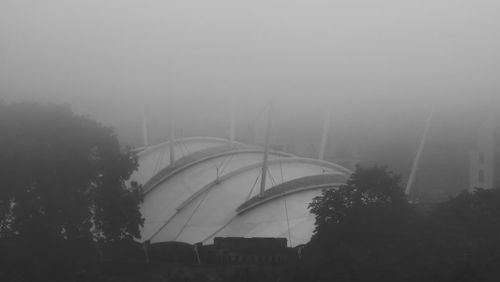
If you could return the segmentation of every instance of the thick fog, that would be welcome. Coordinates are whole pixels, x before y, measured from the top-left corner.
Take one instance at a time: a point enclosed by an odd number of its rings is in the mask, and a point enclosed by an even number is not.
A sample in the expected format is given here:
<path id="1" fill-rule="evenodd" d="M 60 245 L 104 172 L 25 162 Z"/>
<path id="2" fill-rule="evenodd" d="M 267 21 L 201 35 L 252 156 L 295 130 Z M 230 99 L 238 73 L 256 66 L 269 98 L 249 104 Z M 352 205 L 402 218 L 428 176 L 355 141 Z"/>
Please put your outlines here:
<path id="1" fill-rule="evenodd" d="M 90 115 L 114 127 L 135 146 L 140 141 L 140 118 L 145 112 L 152 129 L 163 134 L 172 114 L 185 128 L 181 133 L 188 135 L 225 134 L 232 98 L 236 103 L 236 114 L 241 135 L 254 122 L 262 122 L 263 109 L 272 101 L 275 111 L 274 132 L 284 130 L 314 135 L 319 140 L 324 110 L 332 111 L 332 128 L 337 128 L 337 136 L 348 129 L 356 131 L 359 137 L 393 134 L 403 128 L 412 129 L 405 136 L 417 143 L 428 113 L 434 108 L 436 119 L 448 124 L 455 124 L 497 109 L 500 86 L 497 76 L 500 70 L 500 25 L 497 14 L 500 4 L 496 1 L 453 1 L 449 0 L 397 1 L 390 0 L 372 1 L 260 1 L 129 1 L 89 0 L 85 1 L 51 0 L 42 1 L 2 0 L 0 6 L 0 98 L 8 101 L 19 100 L 50 101 L 69 104 L 77 112 Z"/>

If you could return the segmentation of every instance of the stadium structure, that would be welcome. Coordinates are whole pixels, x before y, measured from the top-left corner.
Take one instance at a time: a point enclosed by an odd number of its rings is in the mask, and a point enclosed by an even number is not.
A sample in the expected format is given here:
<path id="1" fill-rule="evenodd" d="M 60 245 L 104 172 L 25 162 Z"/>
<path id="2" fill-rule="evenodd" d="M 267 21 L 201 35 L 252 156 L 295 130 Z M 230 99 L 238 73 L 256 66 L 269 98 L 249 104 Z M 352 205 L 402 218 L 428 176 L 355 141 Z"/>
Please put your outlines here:
<path id="1" fill-rule="evenodd" d="M 256 146 L 235 142 L 233 137 L 226 139 L 207 137 L 196 137 L 177 139 L 171 137 L 170 141 L 151 146 L 145 146 L 138 151 L 139 166 L 130 179 L 143 186 L 144 198 L 141 210 L 145 220 L 141 233 L 143 242 L 154 243 L 177 241 L 192 244 L 198 243 L 211 244 L 215 237 L 285 237 L 291 247 L 307 243 L 311 238 L 314 228 L 314 216 L 308 209 L 308 204 L 326 188 L 337 187 L 345 183 L 352 171 L 339 165 L 321 160 L 301 157 L 285 152 L 270 150 L 268 140 L 265 147 Z"/>

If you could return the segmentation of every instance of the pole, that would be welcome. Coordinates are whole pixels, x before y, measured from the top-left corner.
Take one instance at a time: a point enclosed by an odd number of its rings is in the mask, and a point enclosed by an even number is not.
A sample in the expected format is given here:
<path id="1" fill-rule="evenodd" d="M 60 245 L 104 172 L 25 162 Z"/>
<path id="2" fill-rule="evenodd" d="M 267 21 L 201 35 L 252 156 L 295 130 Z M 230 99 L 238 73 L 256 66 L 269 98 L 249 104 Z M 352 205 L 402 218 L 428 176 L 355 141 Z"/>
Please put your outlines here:
<path id="1" fill-rule="evenodd" d="M 319 152 L 318 157 L 318 159 L 323 160 L 324 160 L 324 154 L 325 152 L 327 139 L 329 131 L 330 117 L 330 111 L 328 110 L 325 111 L 325 116 L 323 128 L 322 138 Z"/>
<path id="2" fill-rule="evenodd" d="M 201 261 L 199 253 L 198 246 L 196 243 L 194 246 L 194 250 L 198 264 L 199 265 L 201 265 Z"/>
<path id="3" fill-rule="evenodd" d="M 272 116 L 271 118 L 272 110 L 272 103 L 269 107 L 268 113 L 268 117 L 266 130 L 265 143 L 264 155 L 262 168 L 261 179 L 260 191 L 260 195 L 262 195 L 265 189 L 266 183 L 267 174 L 268 166 L 268 160 L 269 148 L 270 136 L 271 124 Z"/>
<path id="4" fill-rule="evenodd" d="M 143 244 L 143 248 L 145 256 L 145 259 L 148 264 L 150 261 L 149 253 L 148 249 L 149 245 L 149 241 L 145 241 Z"/>
<path id="5" fill-rule="evenodd" d="M 230 133 L 229 143 L 231 147 L 234 145 L 235 133 L 235 99 L 233 95 L 231 98 L 230 121 Z"/>
<path id="6" fill-rule="evenodd" d="M 169 150 L 170 164 L 173 164 L 175 160 L 174 144 L 175 140 L 175 124 L 173 116 L 173 114 L 172 114 L 170 119 L 170 123 L 169 142 Z"/>
<path id="7" fill-rule="evenodd" d="M 147 121 L 145 111 L 142 116 L 142 125 L 143 141 L 143 145 L 144 147 L 148 147 L 149 146 L 148 137 L 148 132 Z"/>
<path id="8" fill-rule="evenodd" d="M 408 195 L 410 194 L 411 190 L 415 177 L 416 173 L 420 160 L 424 147 L 425 142 L 427 138 L 428 132 L 432 118 L 433 114 L 433 111 L 431 111 L 428 117 L 420 143 L 417 152 L 415 159 L 413 163 L 408 182 L 405 190 L 405 194 Z"/>

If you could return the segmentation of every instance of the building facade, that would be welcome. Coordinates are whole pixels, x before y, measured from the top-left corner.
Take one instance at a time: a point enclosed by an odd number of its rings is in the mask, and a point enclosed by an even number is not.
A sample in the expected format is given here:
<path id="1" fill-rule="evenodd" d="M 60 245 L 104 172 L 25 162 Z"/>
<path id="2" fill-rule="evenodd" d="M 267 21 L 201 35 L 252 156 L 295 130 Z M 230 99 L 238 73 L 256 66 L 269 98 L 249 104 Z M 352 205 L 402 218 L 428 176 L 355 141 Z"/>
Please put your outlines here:
<path id="1" fill-rule="evenodd" d="M 471 191 L 476 188 L 491 189 L 500 187 L 500 142 L 499 138 L 500 126 L 499 118 L 492 116 L 491 115 L 478 129 L 476 145 L 470 155 L 470 173 L 469 177 L 470 183 L 469 187 Z"/>

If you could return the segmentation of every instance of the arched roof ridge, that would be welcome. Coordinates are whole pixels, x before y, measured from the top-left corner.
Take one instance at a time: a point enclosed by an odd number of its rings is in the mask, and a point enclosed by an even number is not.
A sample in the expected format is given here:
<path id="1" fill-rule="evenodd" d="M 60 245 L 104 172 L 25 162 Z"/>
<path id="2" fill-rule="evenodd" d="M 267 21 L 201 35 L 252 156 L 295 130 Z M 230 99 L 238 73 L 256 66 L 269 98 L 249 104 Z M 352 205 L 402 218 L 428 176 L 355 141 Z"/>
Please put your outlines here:
<path id="1" fill-rule="evenodd" d="M 263 148 L 246 145 L 239 145 L 237 146 L 220 146 L 208 148 L 204 150 L 198 151 L 180 158 L 171 165 L 168 166 L 161 170 L 150 179 L 144 186 L 144 193 L 148 193 L 154 189 L 154 188 L 174 175 L 195 165 L 215 158 L 236 154 L 253 153 L 264 153 Z M 282 156 L 288 158 L 293 157 L 295 155 L 279 151 L 271 151 L 270 153 L 278 156 Z"/>
<path id="2" fill-rule="evenodd" d="M 250 170 L 261 167 L 263 165 L 260 163 L 255 163 L 257 164 L 252 164 L 227 173 L 219 177 L 219 178 L 208 183 L 203 187 L 194 193 L 187 199 L 175 209 L 179 210 L 183 208 L 198 197 L 218 184 L 222 182 L 230 179 Z M 332 166 L 332 164 L 327 162 L 319 161 L 315 159 L 304 158 L 300 157 L 287 157 L 289 158 L 272 160 L 268 161 L 269 166 L 270 165 L 287 163 L 291 163 L 295 162 L 300 163 L 316 164 L 331 168 L 336 169 L 336 166 Z M 333 175 L 339 175 L 337 174 L 330 174 Z M 275 186 L 282 185 L 279 184 Z"/>
<path id="3" fill-rule="evenodd" d="M 330 183 L 320 183 L 311 185 L 290 191 L 275 195 L 268 195 L 268 198 L 264 195 L 261 200 L 254 203 L 246 207 L 242 208 L 243 205 L 239 207 L 236 211 L 237 213 L 232 217 L 228 221 L 215 231 L 210 234 L 210 235 L 205 237 L 201 242 L 205 243 L 227 227 L 235 220 L 244 213 L 253 209 L 263 204 L 286 196 L 297 193 L 305 192 L 305 191 L 321 189 L 332 187 L 337 187 L 345 183 L 343 182 L 334 182 Z M 281 184 L 292 182 L 302 178 L 298 178 Z M 265 191 L 269 191 L 274 188 L 270 188 Z M 307 176 L 303 178 L 311 177 L 315 177 L 313 176 Z M 259 197 L 258 195 L 253 198 Z M 280 185 L 274 186 L 276 187 Z"/>
<path id="4" fill-rule="evenodd" d="M 347 175 L 331 174 L 320 174 L 316 175 L 306 176 L 294 179 L 274 186 L 264 191 L 263 194 L 257 195 L 240 205 L 236 210 L 239 215 L 258 206 L 267 202 L 292 194 L 304 191 L 338 186 L 344 184 L 347 180 Z"/>
<path id="5" fill-rule="evenodd" d="M 229 144 L 230 140 L 229 139 L 214 137 L 194 136 L 196 137 L 190 137 L 175 139 L 173 144 L 178 143 L 188 142 L 199 141 L 214 141 Z M 142 147 L 136 148 L 136 152 L 137 151 L 139 156 L 143 154 L 145 154 L 168 144 L 169 144 L 170 141 L 165 141 L 167 142 L 162 142 L 157 144 L 145 147 L 144 146 Z M 235 142 L 232 144 L 237 144 L 241 145 L 243 143 Z"/>
<path id="6" fill-rule="evenodd" d="M 202 195 L 211 189 L 216 185 L 221 183 L 248 171 L 262 166 L 262 163 L 255 163 L 238 169 L 227 173 L 221 176 L 217 179 L 211 181 L 201 188 L 196 191 L 179 205 L 176 208 L 176 212 L 168 218 L 162 226 L 155 232 L 150 236 L 149 240 L 151 240 L 162 230 L 166 227 L 177 214 L 179 212 L 185 207 Z M 299 163 L 303 163 L 314 164 L 336 169 L 337 165 L 327 162 L 315 159 L 298 157 L 295 156 L 282 159 L 277 159 L 268 161 L 269 165 L 298 162 Z M 297 193 L 306 190 L 317 189 L 324 188 L 319 186 L 317 187 L 308 187 L 308 189 L 303 189 L 299 191 L 298 190 L 293 193 Z M 292 182 L 292 181 L 304 178 L 305 177 L 295 179 L 273 186 L 274 188 L 283 184 Z M 343 178 L 343 175 L 335 174 L 322 174 L 325 175 L 335 175 Z M 269 201 L 277 197 L 266 200 Z M 342 183 L 338 183 L 339 185 L 343 183 L 343 180 Z M 273 188 L 271 188 L 266 190 L 267 191 Z M 235 152 L 241 152 L 240 150 Z M 332 186 L 331 182 L 329 185 Z"/>

